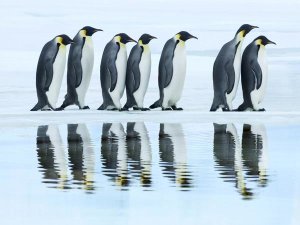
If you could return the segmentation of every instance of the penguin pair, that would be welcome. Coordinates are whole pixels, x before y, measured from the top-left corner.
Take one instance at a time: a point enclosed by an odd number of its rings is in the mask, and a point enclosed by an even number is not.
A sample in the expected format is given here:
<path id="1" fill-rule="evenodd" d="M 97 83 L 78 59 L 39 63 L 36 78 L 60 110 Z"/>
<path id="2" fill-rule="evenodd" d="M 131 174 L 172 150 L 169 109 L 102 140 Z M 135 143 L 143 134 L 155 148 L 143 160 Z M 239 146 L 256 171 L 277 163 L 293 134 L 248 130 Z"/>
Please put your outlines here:
<path id="1" fill-rule="evenodd" d="M 265 57 L 265 44 L 275 43 L 269 40 L 265 36 L 260 36 L 253 41 L 245 50 L 243 54 L 243 59 L 241 59 L 241 49 L 244 38 L 251 30 L 258 27 L 247 24 L 243 24 L 237 31 L 234 38 L 222 47 L 214 63 L 213 70 L 213 76 L 214 98 L 210 111 L 215 111 L 220 108 L 224 111 L 233 111 L 232 101 L 235 99 L 241 72 L 244 103 L 236 110 L 241 111 L 252 109 L 256 111 L 259 110 L 258 105 L 262 100 L 265 92 L 267 76 L 267 69 Z"/>
<path id="2" fill-rule="evenodd" d="M 157 38 L 148 34 L 143 34 L 137 42 L 126 34 L 125 33 L 121 33 L 114 36 L 114 37 L 105 47 L 102 58 L 100 68 L 100 79 L 103 99 L 103 103 L 97 110 L 127 110 L 132 107 L 136 110 L 149 110 L 143 107 L 144 96 L 148 87 L 151 69 L 151 54 L 149 46 L 149 41 Z M 127 55 L 126 44 L 129 42 L 135 42 L 136 44 L 131 51 L 127 61 Z M 120 101 L 124 93 L 125 85 L 126 87 L 127 101 L 124 107 L 122 108 Z"/>
<path id="3" fill-rule="evenodd" d="M 89 107 L 85 105 L 85 96 L 90 82 L 94 60 L 94 50 L 91 36 L 98 31 L 102 31 L 101 29 L 97 29 L 89 26 L 85 26 L 77 33 L 73 40 L 66 35 L 59 35 L 47 43 L 43 48 L 39 58 L 36 75 L 36 87 L 38 102 L 30 111 L 45 110 L 62 110 L 69 105 L 76 104 L 81 109 L 88 109 Z M 67 93 L 62 106 L 56 109 L 56 105 L 61 86 L 63 76 L 66 62 L 66 45 L 71 44 L 68 60 L 67 83 Z"/>

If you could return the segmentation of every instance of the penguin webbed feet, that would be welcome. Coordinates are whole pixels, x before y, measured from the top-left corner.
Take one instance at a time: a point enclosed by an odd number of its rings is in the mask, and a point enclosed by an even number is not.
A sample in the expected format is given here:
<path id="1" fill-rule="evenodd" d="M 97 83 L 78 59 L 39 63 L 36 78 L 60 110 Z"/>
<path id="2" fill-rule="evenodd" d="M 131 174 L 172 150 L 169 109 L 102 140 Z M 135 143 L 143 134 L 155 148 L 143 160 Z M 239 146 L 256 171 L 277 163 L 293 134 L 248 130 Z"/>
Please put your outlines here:
<path id="1" fill-rule="evenodd" d="M 170 107 L 166 108 L 162 108 L 162 111 L 172 111 L 172 108 Z"/>
<path id="2" fill-rule="evenodd" d="M 183 109 L 183 108 L 175 106 L 171 106 L 172 110 L 178 111 L 182 111 Z"/>
<path id="3" fill-rule="evenodd" d="M 87 110 L 91 108 L 89 106 L 85 106 L 79 109 L 83 110 Z"/>
<path id="4" fill-rule="evenodd" d="M 55 108 L 54 111 L 63 111 L 65 109 L 62 107 L 58 107 L 60 108 Z"/>
<path id="5" fill-rule="evenodd" d="M 150 109 L 151 108 L 137 107 L 133 107 L 133 110 L 140 111 L 149 111 Z"/>
<path id="6" fill-rule="evenodd" d="M 261 109 L 256 110 L 259 112 L 265 112 L 266 111 L 265 108 L 261 108 Z"/>

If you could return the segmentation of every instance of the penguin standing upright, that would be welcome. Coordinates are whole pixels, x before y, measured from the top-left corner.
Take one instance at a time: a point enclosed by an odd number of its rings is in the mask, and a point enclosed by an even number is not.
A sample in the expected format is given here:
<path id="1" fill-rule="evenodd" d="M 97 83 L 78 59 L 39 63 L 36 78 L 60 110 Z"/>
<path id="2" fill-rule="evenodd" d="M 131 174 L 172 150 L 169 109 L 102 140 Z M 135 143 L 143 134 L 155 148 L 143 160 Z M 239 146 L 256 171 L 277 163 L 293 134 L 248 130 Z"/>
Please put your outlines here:
<path id="1" fill-rule="evenodd" d="M 107 44 L 104 50 L 102 57 L 100 69 L 100 79 L 102 91 L 103 100 L 103 104 L 97 110 L 103 110 L 107 109 L 110 110 L 114 110 L 121 109 L 121 105 L 120 100 L 124 92 L 125 87 L 125 83 L 127 63 L 127 58 L 126 43 L 131 42 L 137 42 L 124 33 L 116 34 L 113 39 Z"/>
<path id="2" fill-rule="evenodd" d="M 145 94 L 148 87 L 149 80 L 151 71 L 151 54 L 150 49 L 148 44 L 151 40 L 157 38 L 147 34 L 143 34 L 140 38 L 137 44 L 131 50 L 127 64 L 126 79 L 126 85 L 127 101 L 124 107 L 123 106 L 123 110 L 127 110 L 132 107 L 136 110 L 140 110 L 144 111 L 149 109 L 143 107 L 143 103 Z"/>
<path id="3" fill-rule="evenodd" d="M 38 63 L 37 67 L 36 76 L 36 87 L 38 102 L 31 110 L 32 111 L 42 110 L 55 109 L 58 98 L 59 93 L 65 68 L 66 60 L 66 45 L 73 43 L 73 40 L 66 35 L 62 34 L 57 36 L 50 41 L 46 43 L 41 52 Z"/>
<path id="4" fill-rule="evenodd" d="M 265 94 L 268 72 L 265 51 L 265 46 L 268 44 L 276 44 L 271 41 L 264 36 L 259 36 L 251 43 L 247 46 L 243 54 L 242 61 L 241 74 L 241 78 L 243 93 L 244 102 L 239 106 L 237 110 L 240 111 L 250 110 L 257 111 L 265 111 L 265 109 L 260 109 L 259 105 L 263 99 Z"/>
<path id="5" fill-rule="evenodd" d="M 210 111 L 217 111 L 220 107 L 224 111 L 228 111 L 232 110 L 232 102 L 236 95 L 237 90 L 240 77 L 241 59 L 241 49 L 243 41 L 246 35 L 253 29 L 259 27 L 245 24 L 240 27 L 236 33 L 234 38 L 223 46 L 220 51 L 214 63 L 213 70 L 213 79 L 214 97 L 212 105 Z"/>
<path id="6" fill-rule="evenodd" d="M 101 29 L 97 29 L 89 26 L 85 26 L 79 31 L 73 39 L 75 43 L 72 44 L 70 48 L 68 60 L 67 83 L 67 93 L 65 99 L 63 103 L 57 110 L 62 110 L 66 107 L 70 105 L 75 104 L 81 109 L 89 109 L 89 107 L 85 105 L 85 98 L 90 82 L 94 61 L 94 51 L 93 42 L 91 37 L 94 33 L 98 31 L 102 31 Z"/>
<path id="7" fill-rule="evenodd" d="M 183 88 L 186 72 L 186 59 L 185 42 L 189 39 L 193 38 L 198 39 L 198 38 L 185 31 L 181 31 L 172 38 L 168 40 L 164 46 L 159 63 L 159 69 L 158 82 L 160 94 L 160 98 L 153 104 L 149 107 L 152 109 L 159 107 L 162 107 L 162 110 L 182 110 L 182 108 L 177 108 L 176 104 L 180 100 Z"/>

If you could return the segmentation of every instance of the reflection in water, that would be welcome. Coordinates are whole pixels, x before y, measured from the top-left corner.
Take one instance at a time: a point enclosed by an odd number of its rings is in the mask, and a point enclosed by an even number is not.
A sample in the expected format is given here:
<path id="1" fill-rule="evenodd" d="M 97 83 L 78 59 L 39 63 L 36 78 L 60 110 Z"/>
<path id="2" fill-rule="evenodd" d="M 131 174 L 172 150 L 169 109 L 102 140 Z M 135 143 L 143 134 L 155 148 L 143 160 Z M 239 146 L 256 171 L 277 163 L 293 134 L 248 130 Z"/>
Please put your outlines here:
<path id="1" fill-rule="evenodd" d="M 249 125 L 245 124 L 243 127 L 242 146 L 240 144 L 239 138 L 234 124 L 214 124 L 214 155 L 217 169 L 220 173 L 222 178 L 226 181 L 230 182 L 234 182 L 239 192 L 243 197 L 245 199 L 251 199 L 254 194 L 250 182 L 253 181 L 264 187 L 267 183 L 266 175 L 267 143 L 267 139 L 265 129 L 263 125 L 257 126 Z"/>
<path id="2" fill-rule="evenodd" d="M 177 183 L 183 190 L 188 190 L 192 185 L 191 174 L 188 170 L 187 161 L 187 152 L 185 140 L 185 136 L 184 136 L 181 124 L 170 124 L 164 123 L 166 124 L 160 124 L 159 139 L 159 149 L 161 161 L 161 166 L 163 169 L 163 174 L 167 177 L 173 182 Z"/>
<path id="3" fill-rule="evenodd" d="M 49 187 L 65 189 L 69 188 L 67 184 L 68 177 L 67 174 L 67 163 L 65 155 L 64 149 L 58 127 L 55 125 L 49 125 L 44 126 L 39 126 L 37 132 L 36 145 L 37 143 L 37 152 L 38 156 L 39 166 L 43 175 L 43 182 L 51 185 Z"/>
<path id="4" fill-rule="evenodd" d="M 93 180 L 94 166 L 94 153 L 90 143 L 91 143 L 88 131 L 85 124 L 68 124 L 68 143 L 69 167 L 71 171 L 72 179 L 68 179 L 68 164 L 64 146 L 61 139 L 58 127 L 54 125 L 44 126 L 39 126 L 37 133 L 37 148 L 39 164 L 42 169 L 41 171 L 44 175 L 44 183 L 56 184 L 56 186 L 50 186 L 56 188 L 68 189 L 76 187 L 81 189 L 82 187 L 86 190 L 90 191 L 94 190 Z"/>
<path id="5" fill-rule="evenodd" d="M 128 173 L 127 163 L 126 142 L 124 129 L 122 123 L 104 123 L 102 129 L 101 147 L 101 151 L 103 167 L 103 173 L 111 178 L 111 179 L 117 186 L 126 187 L 130 185 L 130 179 Z"/>
<path id="6" fill-rule="evenodd" d="M 152 162 L 151 147 L 148 132 L 144 123 L 142 122 L 127 122 L 127 131 L 126 138 L 128 157 L 130 161 L 129 165 L 130 169 L 132 175 L 138 177 L 143 187 L 151 187 L 151 160 Z"/>
<path id="7" fill-rule="evenodd" d="M 78 188 L 84 187 L 83 188 L 88 191 L 94 191 L 94 181 L 93 177 L 94 171 L 94 151 L 92 146 L 90 137 L 89 132 L 85 124 L 68 124 L 68 146 L 69 162 L 71 173 L 73 177 L 73 184 L 78 185 Z"/>

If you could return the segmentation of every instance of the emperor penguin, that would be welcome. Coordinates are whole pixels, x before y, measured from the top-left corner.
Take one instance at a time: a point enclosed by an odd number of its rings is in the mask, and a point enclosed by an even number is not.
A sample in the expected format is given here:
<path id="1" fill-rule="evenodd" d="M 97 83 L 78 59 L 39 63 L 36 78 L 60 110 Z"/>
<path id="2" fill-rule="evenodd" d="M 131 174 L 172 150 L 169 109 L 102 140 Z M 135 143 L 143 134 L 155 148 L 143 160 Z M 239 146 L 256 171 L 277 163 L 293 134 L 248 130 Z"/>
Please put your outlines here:
<path id="1" fill-rule="evenodd" d="M 213 80 L 214 96 L 212 105 L 210 111 L 215 111 L 220 108 L 224 111 L 229 111 L 233 109 L 232 102 L 236 95 L 237 90 L 240 77 L 241 61 L 241 50 L 243 41 L 246 35 L 253 29 L 259 27 L 245 24 L 240 27 L 236 33 L 234 38 L 223 46 L 217 56 L 213 66 Z"/>
<path id="2" fill-rule="evenodd" d="M 131 42 L 137 42 L 130 37 L 124 33 L 120 33 L 115 35 L 111 41 L 106 45 L 103 53 L 100 68 L 100 79 L 102 91 L 103 100 L 103 104 L 97 110 L 121 110 L 121 105 L 120 100 L 124 92 L 125 87 L 125 83 L 127 63 L 127 56 L 126 43 Z"/>
<path id="3" fill-rule="evenodd" d="M 259 105 L 262 101 L 264 97 L 266 88 L 268 73 L 267 63 L 266 58 L 265 46 L 268 44 L 276 44 L 268 39 L 264 36 L 259 36 L 250 43 L 246 48 L 243 54 L 242 60 L 241 73 L 241 81 L 242 85 L 244 102 L 238 107 L 237 111 L 253 110 L 254 111 L 265 111 L 265 109 L 260 109 Z"/>
<path id="4" fill-rule="evenodd" d="M 193 38 L 198 39 L 198 38 L 185 31 L 181 31 L 172 38 L 167 41 L 163 48 L 159 63 L 159 67 L 158 82 L 160 94 L 160 98 L 154 103 L 149 107 L 152 109 L 159 107 L 163 110 L 182 110 L 182 108 L 177 108 L 176 104 L 180 100 L 184 84 L 185 77 L 186 73 L 186 59 L 185 42 L 189 39 Z"/>
<path id="5" fill-rule="evenodd" d="M 151 54 L 150 49 L 148 43 L 153 39 L 157 38 L 148 34 L 143 34 L 138 41 L 138 42 L 132 49 L 129 56 L 127 64 L 126 79 L 126 87 L 127 101 L 122 110 L 127 110 L 132 107 L 135 110 L 140 110 L 144 111 L 149 109 L 143 107 L 143 103 L 145 94 L 148 87 L 149 80 L 151 71 Z"/>
<path id="6" fill-rule="evenodd" d="M 66 60 L 66 45 L 73 43 L 73 39 L 64 34 L 57 36 L 50 41 L 45 44 L 41 52 L 38 63 L 37 67 L 36 76 L 36 87 L 38 102 L 31 110 L 31 111 L 55 109 L 58 98 L 59 93 L 65 68 Z"/>
<path id="7" fill-rule="evenodd" d="M 71 45 L 68 58 L 67 83 L 67 93 L 64 101 L 62 105 L 55 110 L 62 110 L 66 107 L 70 105 L 75 104 L 81 109 L 89 109 L 89 107 L 85 105 L 85 97 L 89 86 L 93 68 L 94 60 L 94 50 L 92 38 L 93 34 L 98 31 L 102 31 L 101 29 L 97 29 L 89 26 L 85 26 L 79 31 L 73 39 L 75 43 Z"/>

